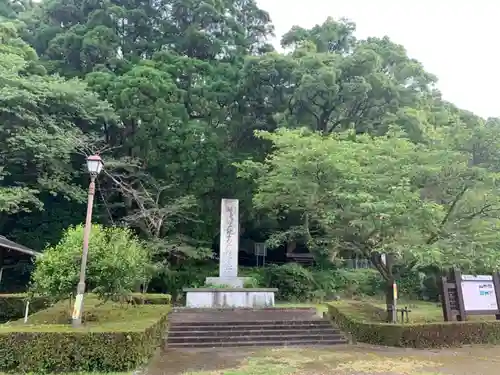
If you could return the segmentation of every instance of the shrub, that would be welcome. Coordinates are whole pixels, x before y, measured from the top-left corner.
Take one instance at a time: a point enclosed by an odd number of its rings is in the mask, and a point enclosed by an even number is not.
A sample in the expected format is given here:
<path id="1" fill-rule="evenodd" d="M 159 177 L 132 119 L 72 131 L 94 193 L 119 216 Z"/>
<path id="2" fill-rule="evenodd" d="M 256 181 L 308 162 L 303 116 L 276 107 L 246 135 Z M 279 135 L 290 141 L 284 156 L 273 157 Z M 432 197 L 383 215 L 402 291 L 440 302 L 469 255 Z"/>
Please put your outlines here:
<path id="1" fill-rule="evenodd" d="M 314 280 L 311 271 L 295 263 L 288 263 L 283 265 L 271 265 L 265 268 L 264 281 L 267 287 L 274 288 L 278 288 L 276 299 L 284 301 L 307 301 L 312 296 L 314 289 Z"/>
<path id="2" fill-rule="evenodd" d="M 78 372 L 76 371 L 96 372 L 129 371 L 145 364 L 154 353 L 161 342 L 167 325 L 168 306 L 155 304 L 133 305 L 125 305 L 114 303 L 98 304 L 97 299 L 87 298 L 85 312 L 95 317 L 93 321 L 88 322 L 83 328 L 75 329 L 68 325 L 54 324 L 42 324 L 47 321 L 52 322 L 57 321 L 67 313 L 68 304 L 63 301 L 46 310 L 40 311 L 32 316 L 29 325 L 16 322 L 0 326 L 0 371 L 19 373 Z M 166 300 L 165 296 L 148 299 L 157 302 Z"/>
<path id="3" fill-rule="evenodd" d="M 25 312 L 26 301 L 28 300 L 28 296 L 25 294 L 7 294 L 3 295 L 0 295 L 0 323 L 18 319 L 24 316 Z M 36 297 L 30 299 L 29 313 L 33 313 L 42 309 L 48 306 L 49 302 L 48 298 L 42 297 Z"/>
<path id="4" fill-rule="evenodd" d="M 266 268 L 268 267 L 241 267 L 238 272 L 238 276 L 239 275 L 243 277 L 248 277 L 255 281 L 255 285 L 259 287 L 265 287 L 267 286 L 266 281 Z"/>
<path id="5" fill-rule="evenodd" d="M 441 293 L 440 282 L 440 276 L 437 274 L 427 274 L 422 282 L 423 286 L 423 299 L 434 301 L 438 301 Z"/>
<path id="6" fill-rule="evenodd" d="M 97 293 L 104 298 L 129 294 L 137 288 L 142 283 L 146 283 L 151 266 L 151 255 L 129 229 L 115 227 L 105 228 L 99 225 L 92 226 L 86 277 L 87 285 L 87 290 Z M 32 276 L 33 285 L 31 291 L 44 296 L 48 296 L 58 299 L 66 298 L 75 292 L 79 277 L 84 228 L 80 225 L 76 227 L 70 227 L 56 246 L 50 247 L 44 251 L 44 256 L 37 259 L 35 269 Z"/>
<path id="7" fill-rule="evenodd" d="M 182 288 L 187 287 L 194 288 L 204 286 L 206 278 L 210 276 L 217 276 L 218 272 L 218 268 L 216 264 L 200 264 L 196 262 L 191 262 L 187 261 L 178 266 L 173 266 L 164 270 L 156 277 L 151 281 L 150 288 L 156 292 L 167 293 L 172 295 L 172 300 L 177 301 L 183 296 Z"/>
<path id="8" fill-rule="evenodd" d="M 378 271 L 371 269 L 359 269 L 353 270 L 340 269 L 336 270 L 319 271 L 314 273 L 314 277 L 327 294 L 338 293 L 349 297 L 356 296 L 362 296 L 366 295 L 371 296 L 382 294 L 384 289 L 384 281 Z"/>
<path id="9" fill-rule="evenodd" d="M 426 277 L 424 273 L 414 270 L 408 270 L 403 272 L 397 281 L 398 289 L 399 293 L 407 298 L 414 299 L 422 299 L 424 290 L 423 285 L 423 281 L 425 277 Z"/>
<path id="10" fill-rule="evenodd" d="M 171 303 L 171 296 L 167 294 L 139 293 L 133 293 L 131 296 L 132 301 L 136 304 L 144 304 L 163 305 L 167 305 Z"/>
<path id="11" fill-rule="evenodd" d="M 492 321 L 451 322 L 416 324 L 396 324 L 373 322 L 360 316 L 357 310 L 365 310 L 364 308 L 358 309 L 355 302 L 348 303 L 343 302 L 328 304 L 329 315 L 341 329 L 349 333 L 358 341 L 371 344 L 391 346 L 423 348 L 460 346 L 470 344 L 500 343 L 500 322 Z"/>
<path id="12" fill-rule="evenodd" d="M 243 268 L 240 273 L 241 276 L 246 276 L 254 278 L 259 286 L 272 288 L 277 287 L 279 291 L 277 296 L 279 300 L 294 301 L 303 301 L 315 299 L 333 299 L 335 295 L 358 296 L 368 295 L 370 296 L 382 294 L 384 282 L 380 275 L 376 270 L 368 269 L 350 270 L 338 269 L 313 269 L 307 268 L 295 263 L 288 263 L 280 266 L 274 265 L 258 268 L 253 267 Z"/>
<path id="13" fill-rule="evenodd" d="M 244 288 L 259 288 L 261 285 L 257 279 L 253 277 L 248 277 L 244 282 Z"/>

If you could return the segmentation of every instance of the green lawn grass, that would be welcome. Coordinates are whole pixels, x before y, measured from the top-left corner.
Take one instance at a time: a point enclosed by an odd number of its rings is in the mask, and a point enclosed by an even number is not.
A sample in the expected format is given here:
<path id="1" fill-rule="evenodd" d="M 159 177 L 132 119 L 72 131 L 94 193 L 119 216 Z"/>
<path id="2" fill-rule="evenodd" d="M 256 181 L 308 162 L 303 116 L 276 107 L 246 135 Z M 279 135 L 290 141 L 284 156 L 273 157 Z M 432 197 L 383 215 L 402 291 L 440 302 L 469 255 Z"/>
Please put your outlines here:
<path id="1" fill-rule="evenodd" d="M 316 308 L 317 312 L 321 315 L 325 312 L 327 311 L 327 307 L 325 303 L 295 303 L 281 302 L 277 302 L 275 306 L 275 307 L 282 308 Z"/>
<path id="2" fill-rule="evenodd" d="M 29 316 L 27 323 L 24 323 L 24 319 L 21 319 L 0 325 L 0 332 L 6 332 L 51 331 L 55 330 L 60 331 L 84 331 L 103 332 L 112 330 L 115 331 L 141 331 L 149 327 L 157 321 L 161 313 L 166 311 L 169 307 L 168 305 L 140 305 L 140 308 L 134 305 L 116 303 L 110 301 L 103 303 L 96 296 L 88 294 L 84 300 L 84 324 L 82 328 L 75 329 L 69 324 L 72 308 L 70 301 L 61 301 L 46 309 L 37 312 Z"/>
<path id="3" fill-rule="evenodd" d="M 334 303 L 347 308 L 361 321 L 385 321 L 385 314 L 384 312 L 386 308 L 385 304 L 382 300 L 371 297 L 354 300 L 344 300 L 332 302 L 318 303 L 277 303 L 275 307 L 286 307 L 290 308 L 299 307 L 307 307 L 316 308 L 320 315 L 327 311 L 327 303 Z M 421 301 L 410 301 L 401 301 L 396 308 L 402 308 L 407 307 L 411 311 L 409 314 L 410 322 L 416 323 L 431 322 L 438 322 L 443 321 L 441 305 L 437 303 Z M 484 319 L 488 317 L 480 317 Z M 398 319 L 401 319 L 399 314 Z"/>
<path id="4" fill-rule="evenodd" d="M 359 300 L 346 300 L 331 302 L 330 303 L 340 306 L 348 312 L 359 321 L 370 322 L 386 322 L 386 305 L 382 300 L 366 298 Z M 398 309 L 407 307 L 410 311 L 408 315 L 409 323 L 435 323 L 444 321 L 441 303 L 412 300 L 402 300 L 397 303 Z M 496 320 L 495 315 L 487 316 L 469 316 L 467 320 Z M 401 322 L 401 314 L 398 312 L 398 322 Z M 405 322 L 406 324 L 406 315 Z"/>

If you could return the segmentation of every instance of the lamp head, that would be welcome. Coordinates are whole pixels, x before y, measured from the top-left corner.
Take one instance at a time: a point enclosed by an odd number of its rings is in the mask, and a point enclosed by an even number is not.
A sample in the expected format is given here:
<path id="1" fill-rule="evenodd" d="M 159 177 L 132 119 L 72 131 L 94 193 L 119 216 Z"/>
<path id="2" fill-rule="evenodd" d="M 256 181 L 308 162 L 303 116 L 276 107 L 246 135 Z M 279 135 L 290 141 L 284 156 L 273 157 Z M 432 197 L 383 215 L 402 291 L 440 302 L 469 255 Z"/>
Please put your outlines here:
<path id="1" fill-rule="evenodd" d="M 100 173 L 102 169 L 104 164 L 103 164 L 102 160 L 99 155 L 92 155 L 87 157 L 87 166 L 88 172 L 92 175 L 96 176 Z"/>

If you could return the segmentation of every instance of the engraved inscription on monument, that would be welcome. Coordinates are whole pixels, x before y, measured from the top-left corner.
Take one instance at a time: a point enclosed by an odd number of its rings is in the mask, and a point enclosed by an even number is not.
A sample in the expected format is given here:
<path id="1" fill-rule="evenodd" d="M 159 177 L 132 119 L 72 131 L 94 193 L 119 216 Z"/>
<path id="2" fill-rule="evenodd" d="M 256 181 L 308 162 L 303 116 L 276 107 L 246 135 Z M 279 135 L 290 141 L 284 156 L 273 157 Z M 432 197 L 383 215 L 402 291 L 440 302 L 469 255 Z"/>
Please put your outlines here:
<path id="1" fill-rule="evenodd" d="M 221 235 L 220 240 L 220 253 L 219 276 L 221 278 L 228 278 L 237 277 L 238 267 L 238 256 L 239 234 L 239 214 L 238 199 L 223 199 L 221 203 L 221 226 L 220 231 Z"/>

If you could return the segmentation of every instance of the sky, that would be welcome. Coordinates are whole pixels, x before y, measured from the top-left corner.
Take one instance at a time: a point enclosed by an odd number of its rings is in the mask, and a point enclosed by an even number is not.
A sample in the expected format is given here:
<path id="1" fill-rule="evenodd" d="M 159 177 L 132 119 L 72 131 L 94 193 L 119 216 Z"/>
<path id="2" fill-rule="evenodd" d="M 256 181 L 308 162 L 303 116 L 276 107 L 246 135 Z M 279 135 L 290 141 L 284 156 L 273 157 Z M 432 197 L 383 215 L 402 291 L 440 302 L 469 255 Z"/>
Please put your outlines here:
<path id="1" fill-rule="evenodd" d="M 500 97 L 497 93 L 500 83 L 499 49 L 500 23 L 497 18 L 500 13 L 500 1 L 494 0 L 455 1 L 451 0 L 324 0 L 257 0 L 259 7 L 269 12 L 276 29 L 277 40 L 294 25 L 308 28 L 324 22 L 329 15 L 335 18 L 345 17 L 355 22 L 357 26 L 357 38 L 364 38 L 370 36 L 389 36 L 394 42 L 404 45 L 408 52 L 409 56 L 422 62 L 426 70 L 436 75 L 439 80 L 438 86 L 445 99 L 464 109 L 471 111 L 483 117 L 500 117 Z"/>

